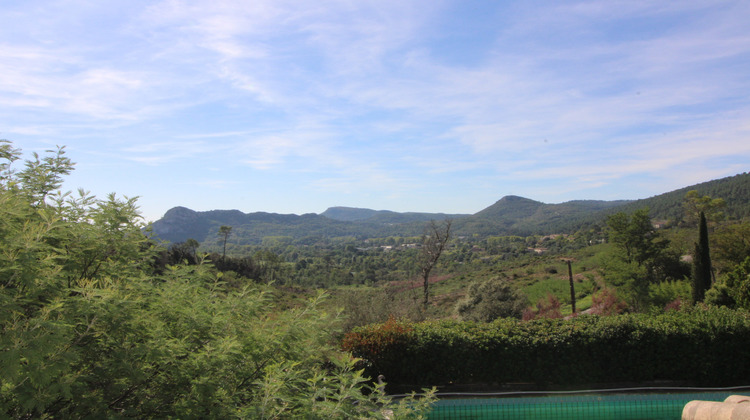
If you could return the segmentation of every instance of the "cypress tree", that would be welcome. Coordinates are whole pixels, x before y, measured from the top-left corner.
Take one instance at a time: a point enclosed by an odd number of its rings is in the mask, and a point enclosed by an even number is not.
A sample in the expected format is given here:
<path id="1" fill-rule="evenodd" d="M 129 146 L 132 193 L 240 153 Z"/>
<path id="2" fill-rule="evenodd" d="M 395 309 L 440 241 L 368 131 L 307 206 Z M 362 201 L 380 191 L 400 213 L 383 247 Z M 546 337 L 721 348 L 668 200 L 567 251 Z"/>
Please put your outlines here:
<path id="1" fill-rule="evenodd" d="M 692 296 L 695 303 L 703 301 L 706 292 L 711 286 L 711 263 L 709 250 L 708 231 L 706 219 L 704 212 L 700 212 L 699 237 L 698 241 L 695 245 L 695 251 L 693 257 L 692 288 Z"/>

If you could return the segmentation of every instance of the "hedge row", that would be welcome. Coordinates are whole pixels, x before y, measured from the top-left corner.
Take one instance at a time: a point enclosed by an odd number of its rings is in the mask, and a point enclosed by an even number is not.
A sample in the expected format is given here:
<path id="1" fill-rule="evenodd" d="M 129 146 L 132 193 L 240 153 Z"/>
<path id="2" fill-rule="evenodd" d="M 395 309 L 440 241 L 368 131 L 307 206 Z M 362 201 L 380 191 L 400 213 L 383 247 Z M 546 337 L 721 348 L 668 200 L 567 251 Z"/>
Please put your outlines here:
<path id="1" fill-rule="evenodd" d="M 627 382 L 676 381 L 705 386 L 732 385 L 750 381 L 750 317 L 747 312 L 718 308 L 697 307 L 692 309 L 655 315 L 637 314 L 603 317 L 586 315 L 567 320 L 545 319 L 525 322 L 509 319 L 501 319 L 488 324 L 452 321 L 409 323 L 393 320 L 352 330 L 342 341 L 342 347 L 362 359 L 366 372 L 373 377 L 384 374 L 390 386 L 401 387 L 406 385 L 418 387 L 465 383 L 481 384 L 534 383 L 543 386 L 557 385 L 566 386 L 610 382 Z"/>

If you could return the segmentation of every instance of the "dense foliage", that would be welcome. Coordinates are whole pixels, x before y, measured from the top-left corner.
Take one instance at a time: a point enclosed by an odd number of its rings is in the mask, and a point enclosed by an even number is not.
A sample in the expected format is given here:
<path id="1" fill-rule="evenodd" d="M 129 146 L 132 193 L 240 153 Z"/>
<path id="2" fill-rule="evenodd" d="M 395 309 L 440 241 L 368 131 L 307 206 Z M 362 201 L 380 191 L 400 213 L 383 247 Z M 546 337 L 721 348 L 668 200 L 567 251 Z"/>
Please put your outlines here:
<path id="1" fill-rule="evenodd" d="M 685 197 L 689 195 L 699 198 L 708 196 L 715 200 L 721 199 L 725 201 L 725 206 L 721 209 L 724 216 L 731 219 L 741 219 L 750 217 L 750 173 L 746 172 L 734 176 L 710 181 L 683 188 L 648 198 L 634 201 L 612 209 L 609 213 L 622 212 L 632 212 L 645 207 L 650 208 L 650 215 L 657 220 L 684 220 L 697 222 L 697 213 L 692 215 L 686 214 Z"/>
<path id="2" fill-rule="evenodd" d="M 656 315 L 633 314 L 605 317 L 585 315 L 569 319 L 543 319 L 524 322 L 513 319 L 499 319 L 490 323 L 443 321 L 409 323 L 394 321 L 355 329 L 345 337 L 342 345 L 364 359 L 367 373 L 385 375 L 394 389 L 405 389 L 426 384 L 445 386 L 463 384 L 531 383 L 541 387 L 560 386 L 573 387 L 585 384 L 621 382 L 676 381 L 684 384 L 726 386 L 743 382 L 750 374 L 750 315 L 746 312 L 720 308 L 695 307 L 688 310 L 670 311 Z"/>
<path id="3" fill-rule="evenodd" d="M 631 213 L 617 213 L 607 218 L 607 227 L 608 239 L 614 246 L 610 252 L 602 255 L 602 269 L 605 280 L 619 289 L 635 310 L 644 310 L 654 303 L 654 289 L 663 283 L 678 282 L 690 274 L 689 266 L 680 259 L 680 255 L 670 248 L 670 241 L 655 228 L 648 214 L 648 207 Z"/>
<path id="4" fill-rule="evenodd" d="M 466 298 L 457 304 L 456 310 L 461 319 L 465 320 L 489 322 L 499 318 L 520 318 L 528 305 L 527 298 L 505 279 L 495 277 L 485 281 L 474 282 L 468 288 Z"/>
<path id="5" fill-rule="evenodd" d="M 321 309 L 321 295 L 295 310 L 276 310 L 269 288 L 226 283 L 223 273 L 199 258 L 193 265 L 165 261 L 165 251 L 146 235 L 134 199 L 110 197 L 102 201 L 83 192 L 76 196 L 59 192 L 62 178 L 74 167 L 61 148 L 44 158 L 36 157 L 16 174 L 11 165 L 21 154 L 6 142 L 0 143 L 0 343 L 0 418 L 99 418 L 122 417 L 155 418 L 385 418 L 390 409 L 394 416 L 420 416 L 430 399 L 408 399 L 390 407 L 388 398 L 354 367 L 355 360 L 332 344 L 339 316 Z M 195 242 L 185 245 L 181 255 L 195 257 Z"/>

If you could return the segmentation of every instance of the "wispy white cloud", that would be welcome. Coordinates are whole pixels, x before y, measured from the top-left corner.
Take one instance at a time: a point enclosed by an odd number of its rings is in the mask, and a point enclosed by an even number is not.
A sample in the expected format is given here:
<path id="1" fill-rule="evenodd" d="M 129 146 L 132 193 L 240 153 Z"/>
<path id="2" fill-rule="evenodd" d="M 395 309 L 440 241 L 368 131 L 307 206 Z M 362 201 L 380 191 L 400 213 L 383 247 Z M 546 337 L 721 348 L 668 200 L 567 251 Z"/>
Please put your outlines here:
<path id="1" fill-rule="evenodd" d="M 471 5 L 453 1 L 293 1 L 175 0 L 98 3 L 48 0 L 41 5 L 0 5 L 0 17 L 12 24 L 0 30 L 0 119 L 14 122 L 0 131 L 30 139 L 70 138 L 89 155 L 101 154 L 151 168 L 178 171 L 193 166 L 224 168 L 210 181 L 222 185 L 242 170 L 295 179 L 289 183 L 334 196 L 335 192 L 379 191 L 385 197 L 410 197 L 417 191 L 457 184 L 524 186 L 553 197 L 597 190 L 636 177 L 682 173 L 687 165 L 702 165 L 695 172 L 711 176 L 721 173 L 716 162 L 737 169 L 738 156 L 750 157 L 747 122 L 750 102 L 743 93 L 750 89 L 750 38 L 745 21 L 750 5 L 740 1 L 704 2 L 590 1 Z M 93 138 L 101 139 L 103 151 L 98 150 Z M 469 16 L 472 6 L 483 9 Z"/>
<path id="2" fill-rule="evenodd" d="M 217 150 L 217 146 L 198 141 L 182 141 L 178 142 L 144 143 L 122 148 L 111 155 L 120 155 L 131 161 L 149 165 L 163 165 L 168 163 L 202 156 Z"/>

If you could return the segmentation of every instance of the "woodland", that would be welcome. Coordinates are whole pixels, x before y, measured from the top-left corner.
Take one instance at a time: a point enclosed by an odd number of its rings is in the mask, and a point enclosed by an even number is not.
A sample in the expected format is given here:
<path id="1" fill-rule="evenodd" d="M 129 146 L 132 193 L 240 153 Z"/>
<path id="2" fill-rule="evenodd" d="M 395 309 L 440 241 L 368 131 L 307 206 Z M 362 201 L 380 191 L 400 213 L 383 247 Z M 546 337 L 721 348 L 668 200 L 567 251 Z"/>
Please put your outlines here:
<path id="1" fill-rule="evenodd" d="M 84 191 L 64 192 L 59 188 L 74 166 L 61 147 L 19 164 L 21 151 L 2 140 L 0 156 L 0 413 L 13 418 L 59 417 L 352 418 L 425 418 L 437 388 L 450 383 L 530 382 L 540 387 L 586 385 L 601 381 L 604 368 L 622 381 L 670 380 L 688 384 L 732 384 L 750 374 L 750 364 L 724 369 L 709 354 L 750 348 L 741 338 L 750 336 L 750 175 L 745 174 L 688 187 L 645 200 L 614 202 L 574 202 L 551 205 L 511 196 L 474 215 L 405 214 L 333 207 L 321 215 L 244 214 L 237 211 L 196 212 L 178 206 L 152 225 L 142 221 L 136 199 L 112 194 L 101 200 Z M 706 357 L 706 365 L 690 377 L 679 376 L 682 355 L 669 351 L 677 347 Z M 388 395 L 394 390 L 419 392 L 397 400 Z M 585 347 L 595 359 L 571 351 Z M 531 372 L 512 368 L 524 364 L 536 366 Z M 614 351 L 625 343 L 632 352 Z M 483 364 L 463 365 L 459 359 Z"/>
<path id="2" fill-rule="evenodd" d="M 602 311 L 596 307 L 605 301 L 619 312 L 646 312 L 696 303 L 692 291 L 695 246 L 699 242 L 700 214 L 704 215 L 710 258 L 709 302 L 734 308 L 742 307 L 743 298 L 736 280 L 742 276 L 743 263 L 750 254 L 750 174 L 742 174 L 635 201 L 580 201 L 549 205 L 512 195 L 473 215 L 406 214 L 364 209 L 332 208 L 319 215 L 244 214 L 238 211 L 195 212 L 184 208 L 174 208 L 152 226 L 155 237 L 172 239 L 164 256 L 170 263 L 196 263 L 202 258 L 213 261 L 216 267 L 232 276 L 275 287 L 290 300 L 324 289 L 346 310 L 348 327 L 386 321 L 390 317 L 413 320 L 460 318 L 466 300 L 486 295 L 489 284 L 500 284 L 518 298 L 516 316 L 530 318 L 533 312 L 553 312 L 562 317 L 580 312 Z M 449 238 L 428 279 L 433 299 L 424 306 L 421 259 L 426 241 L 450 224 Z M 178 240 L 191 232 L 201 239 Z M 258 239 L 258 230 L 270 234 Z M 219 233 L 221 228 L 229 230 L 225 236 Z"/>

